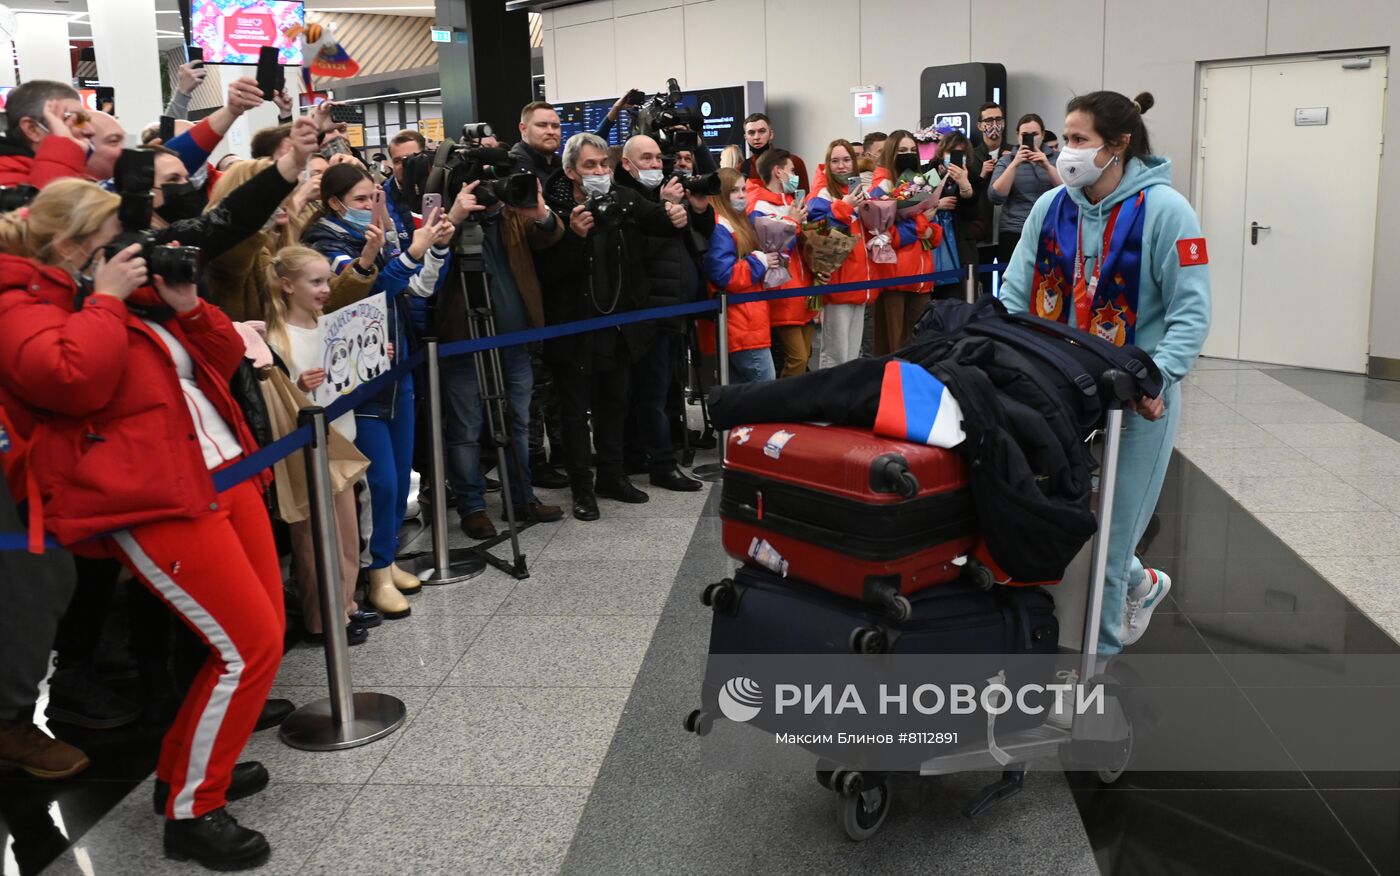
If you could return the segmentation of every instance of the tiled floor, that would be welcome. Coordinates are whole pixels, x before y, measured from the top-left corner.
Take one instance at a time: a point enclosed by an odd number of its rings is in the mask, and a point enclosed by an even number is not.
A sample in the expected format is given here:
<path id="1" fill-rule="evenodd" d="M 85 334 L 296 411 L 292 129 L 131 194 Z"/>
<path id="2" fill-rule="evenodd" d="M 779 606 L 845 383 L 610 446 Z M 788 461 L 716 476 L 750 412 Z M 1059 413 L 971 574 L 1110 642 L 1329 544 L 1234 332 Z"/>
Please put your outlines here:
<path id="1" fill-rule="evenodd" d="M 456 873 L 875 872 L 1175 874 L 1400 872 L 1400 773 L 1302 773 L 1288 764 L 1287 733 L 1274 732 L 1241 690 L 1227 707 L 1258 722 L 1256 736 L 1280 758 L 1277 772 L 1131 773 L 1111 789 L 1078 775 L 1033 774 L 1023 793 L 981 820 L 963 820 L 957 808 L 985 775 L 896 783 L 896 806 L 881 836 L 861 846 L 847 842 L 835 825 L 832 798 L 810 781 L 782 782 L 701 768 L 695 739 L 678 726 L 698 695 L 709 625 L 697 591 L 727 571 L 711 492 L 679 496 L 654 490 L 648 506 L 603 505 L 603 521 L 532 527 L 523 537 L 533 576 L 519 583 L 494 570 L 461 584 L 423 590 L 409 620 L 388 623 L 351 654 L 356 687 L 392 693 L 407 702 L 410 723 L 387 739 L 349 752 L 313 754 L 285 748 L 271 732 L 256 735 L 246 756 L 267 762 L 275 784 L 233 810 L 268 834 L 276 850 L 266 873 Z M 1179 445 L 1146 558 L 1172 572 L 1176 585 L 1137 651 L 1210 655 L 1225 668 L 1233 654 L 1303 650 L 1343 653 L 1400 651 L 1400 598 L 1389 577 L 1400 557 L 1400 388 L 1355 377 L 1206 361 L 1187 380 Z M 0 837 L 7 833 L 3 873 L 33 872 L 56 855 L 50 873 L 187 873 L 159 857 L 160 823 L 149 812 L 151 739 L 111 732 L 82 738 L 96 764 L 81 780 L 53 785 L 0 777 Z M 325 695 L 321 652 L 300 646 L 284 662 L 276 693 L 302 703 Z"/>

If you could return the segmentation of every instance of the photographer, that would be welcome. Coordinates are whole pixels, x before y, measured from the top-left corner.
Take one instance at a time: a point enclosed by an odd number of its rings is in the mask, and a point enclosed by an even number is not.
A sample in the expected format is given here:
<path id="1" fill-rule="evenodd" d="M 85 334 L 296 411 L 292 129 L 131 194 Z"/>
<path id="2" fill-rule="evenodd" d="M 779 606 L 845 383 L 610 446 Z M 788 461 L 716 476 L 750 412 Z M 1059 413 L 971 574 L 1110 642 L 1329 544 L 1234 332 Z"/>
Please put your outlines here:
<path id="1" fill-rule="evenodd" d="M 665 179 L 661 146 L 651 136 L 635 135 L 626 142 L 621 167 L 614 176 L 618 186 L 629 189 L 650 202 L 682 205 L 687 213 L 687 229 L 680 229 L 670 235 L 645 236 L 644 269 L 650 284 L 648 308 L 679 304 L 701 299 L 702 291 L 699 256 L 693 233 L 709 237 L 715 226 L 715 214 L 707 195 L 687 192 L 676 176 Z M 656 339 L 647 353 L 631 367 L 632 410 L 651 485 L 675 491 L 688 492 L 700 490 L 703 484 L 680 470 L 665 403 L 673 384 L 679 377 L 685 339 L 685 320 L 680 317 L 658 321 Z"/>
<path id="2" fill-rule="evenodd" d="M 0 142 L 0 187 L 26 186 L 42 188 L 53 179 L 84 175 L 87 156 L 91 148 L 83 132 L 90 117 L 72 86 L 57 82 L 34 80 L 14 88 L 7 97 L 5 107 L 7 130 Z"/>
<path id="3" fill-rule="evenodd" d="M 166 819 L 164 853 L 223 870 L 256 866 L 271 853 L 263 834 L 239 826 L 225 808 L 225 800 L 254 793 L 267 783 L 267 771 L 257 764 L 235 766 L 263 707 L 280 662 L 284 621 L 281 572 L 258 477 L 215 494 L 210 472 L 234 464 L 255 448 L 248 426 L 228 390 L 228 381 L 243 359 L 244 343 L 224 314 L 198 297 L 193 283 L 168 279 L 152 264 L 153 287 L 140 243 L 110 252 L 123 230 L 117 211 L 123 200 L 88 181 L 65 180 L 54 183 L 31 204 L 27 220 L 11 213 L 0 224 L 0 380 L 30 421 L 44 420 L 30 435 L 30 522 L 53 533 L 61 544 L 115 557 L 207 642 L 208 655 L 161 747 L 155 793 Z"/>
<path id="4" fill-rule="evenodd" d="M 649 286 L 641 259 L 646 250 L 645 235 L 670 236 L 688 223 L 686 210 L 677 204 L 648 202 L 628 188 L 614 188 L 607 161 L 607 142 L 592 134 L 577 134 L 565 144 L 563 168 L 550 177 L 544 188 L 546 203 L 561 218 L 567 217 L 569 232 L 536 259 L 545 291 L 545 315 L 549 324 L 560 324 L 646 307 Z M 654 324 L 637 323 L 546 341 L 544 354 L 554 373 L 560 401 L 568 471 L 573 492 L 573 513 L 578 520 L 598 520 L 597 495 L 630 503 L 647 502 L 647 494 L 633 486 L 623 471 L 622 432 L 626 411 L 630 366 L 646 353 L 655 336 Z M 589 410 L 593 416 L 593 441 L 599 458 L 596 488 L 590 465 Z"/>
<path id="5" fill-rule="evenodd" d="M 492 195 L 477 196 L 482 182 L 477 179 L 462 186 L 450 215 L 455 222 L 470 219 L 462 235 L 480 238 L 481 265 L 464 264 L 464 270 L 484 270 L 497 335 L 544 325 L 544 307 L 532 252 L 552 246 L 565 234 L 564 226 L 545 205 L 541 184 L 535 179 L 536 196 L 529 206 L 505 203 Z M 457 504 L 463 533 L 480 541 L 498 534 L 485 508 L 486 485 L 481 463 L 481 442 L 485 414 L 474 356 L 459 356 L 443 360 L 448 476 Z M 542 503 L 533 492 L 529 442 L 534 377 L 529 348 L 518 345 L 499 349 L 504 394 L 510 407 L 510 441 L 514 460 L 508 476 L 516 519 L 531 522 L 558 522 L 564 515 L 559 507 Z M 466 287 L 474 281 L 464 274 L 445 283 L 437 313 L 437 335 L 444 342 L 468 339 Z"/>

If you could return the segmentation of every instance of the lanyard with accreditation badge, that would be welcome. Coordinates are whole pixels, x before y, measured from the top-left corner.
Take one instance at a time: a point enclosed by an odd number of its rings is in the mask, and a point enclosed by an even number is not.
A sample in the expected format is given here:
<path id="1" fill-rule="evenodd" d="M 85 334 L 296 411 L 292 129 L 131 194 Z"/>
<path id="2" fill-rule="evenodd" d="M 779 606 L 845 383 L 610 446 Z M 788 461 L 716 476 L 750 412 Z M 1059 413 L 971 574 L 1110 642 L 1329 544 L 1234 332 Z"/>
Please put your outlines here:
<path id="1" fill-rule="evenodd" d="M 1076 326 L 1082 330 L 1087 330 L 1091 324 L 1092 307 L 1103 266 L 1109 261 L 1111 251 L 1116 253 L 1122 247 L 1126 240 L 1117 240 L 1117 248 L 1112 247 L 1115 229 L 1120 211 L 1128 201 L 1118 203 L 1111 211 L 1105 226 L 1102 251 L 1096 261 L 1093 273 L 1086 282 L 1082 232 L 1082 215 L 1077 226 L 1078 243 L 1075 256 L 1074 299 Z M 1133 207 L 1140 209 L 1145 194 L 1140 192 Z M 1127 228 L 1134 223 L 1129 222 Z"/>

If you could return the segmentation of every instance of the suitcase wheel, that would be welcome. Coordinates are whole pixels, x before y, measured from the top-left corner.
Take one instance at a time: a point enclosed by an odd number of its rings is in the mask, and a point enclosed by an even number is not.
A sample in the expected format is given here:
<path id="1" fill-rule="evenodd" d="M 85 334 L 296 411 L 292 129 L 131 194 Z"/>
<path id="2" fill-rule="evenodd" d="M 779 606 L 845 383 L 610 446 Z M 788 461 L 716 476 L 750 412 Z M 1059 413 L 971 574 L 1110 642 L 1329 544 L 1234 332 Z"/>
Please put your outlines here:
<path id="1" fill-rule="evenodd" d="M 966 565 L 964 574 L 968 582 L 985 591 L 990 590 L 996 585 L 995 577 L 989 568 L 973 560 L 969 559 Z"/>
<path id="2" fill-rule="evenodd" d="M 878 654 L 885 653 L 888 644 L 885 633 L 881 630 L 873 628 L 860 628 L 853 632 L 851 640 L 851 647 L 854 652 L 860 654 Z"/>
<path id="3" fill-rule="evenodd" d="M 711 584 L 702 592 L 701 600 L 704 605 L 711 607 L 717 612 L 730 612 L 735 604 L 737 594 L 731 579 L 725 579 L 719 582 Z"/>
<path id="4" fill-rule="evenodd" d="M 891 613 L 896 620 L 902 622 L 910 620 L 913 616 L 913 611 L 912 604 L 908 598 L 901 594 L 897 594 L 890 599 L 891 607 Z"/>
<path id="5" fill-rule="evenodd" d="M 857 842 L 866 840 L 878 832 L 888 814 L 890 806 L 890 796 L 887 782 L 883 777 L 869 781 L 863 781 L 860 773 L 847 773 L 840 776 L 843 780 L 838 818 L 849 839 Z"/>
<path id="6" fill-rule="evenodd" d="M 684 729 L 699 736 L 706 736 L 713 727 L 713 717 L 704 710 L 696 709 L 687 715 L 684 722 Z"/>

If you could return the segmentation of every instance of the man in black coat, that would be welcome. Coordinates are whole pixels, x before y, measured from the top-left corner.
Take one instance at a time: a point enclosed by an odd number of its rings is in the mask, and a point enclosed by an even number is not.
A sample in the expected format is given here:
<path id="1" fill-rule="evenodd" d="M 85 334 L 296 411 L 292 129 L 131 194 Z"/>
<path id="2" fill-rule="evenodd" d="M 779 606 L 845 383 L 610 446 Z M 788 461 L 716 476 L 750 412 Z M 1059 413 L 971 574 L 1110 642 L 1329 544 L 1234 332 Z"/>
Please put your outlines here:
<path id="1" fill-rule="evenodd" d="M 614 172 L 616 185 L 633 191 L 650 202 L 680 204 L 687 212 L 687 227 L 668 235 L 647 236 L 643 261 L 650 284 L 649 308 L 699 301 L 703 291 L 695 233 L 707 240 L 714 227 L 715 213 L 706 195 L 688 195 L 676 177 L 665 179 L 661 147 L 654 138 L 638 134 L 625 143 L 621 167 Z M 680 470 L 667 409 L 668 395 L 681 372 L 686 328 L 685 317 L 657 321 L 657 336 L 648 353 L 631 368 L 632 401 L 629 422 L 636 426 L 628 431 L 627 458 L 644 462 L 652 485 L 675 491 L 698 491 L 703 484 Z"/>
<path id="2" fill-rule="evenodd" d="M 675 204 L 650 202 L 629 189 L 614 187 L 604 139 L 585 133 L 572 136 L 564 148 L 563 167 L 545 182 L 545 201 L 570 227 L 558 243 L 537 254 L 547 324 L 554 325 L 645 308 L 649 304 L 650 287 L 644 264 L 648 236 L 670 236 L 688 224 L 686 210 Z M 647 494 L 633 486 L 625 475 L 622 457 L 622 430 L 626 413 L 630 367 L 650 350 L 656 331 L 655 323 L 642 322 L 548 340 L 543 351 L 557 382 L 564 436 L 566 465 L 574 498 L 573 515 L 582 521 L 599 518 L 597 495 L 635 504 L 648 501 Z M 592 441 L 599 462 L 596 488 L 590 464 L 589 411 L 593 420 Z"/>

